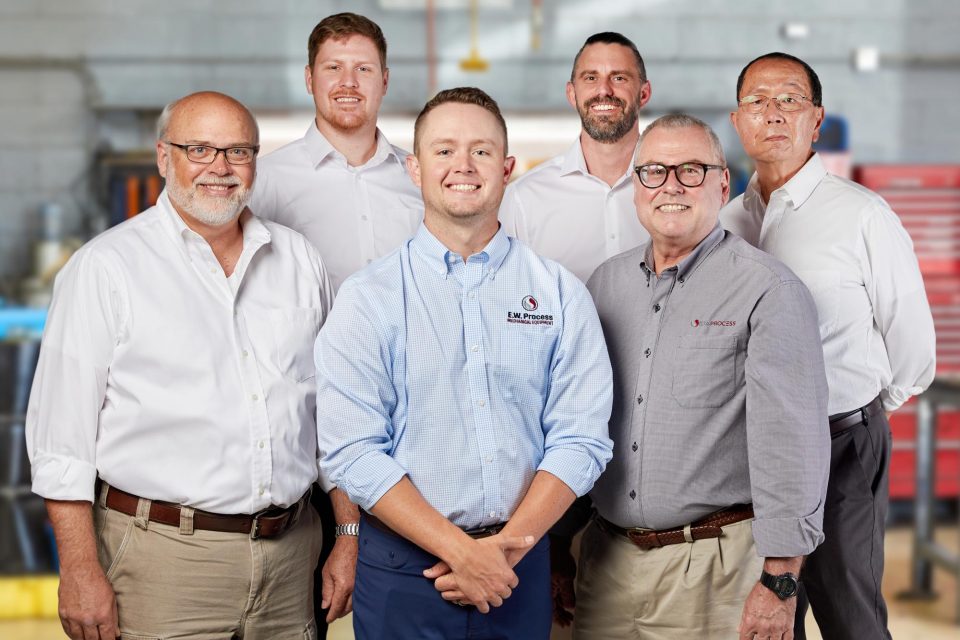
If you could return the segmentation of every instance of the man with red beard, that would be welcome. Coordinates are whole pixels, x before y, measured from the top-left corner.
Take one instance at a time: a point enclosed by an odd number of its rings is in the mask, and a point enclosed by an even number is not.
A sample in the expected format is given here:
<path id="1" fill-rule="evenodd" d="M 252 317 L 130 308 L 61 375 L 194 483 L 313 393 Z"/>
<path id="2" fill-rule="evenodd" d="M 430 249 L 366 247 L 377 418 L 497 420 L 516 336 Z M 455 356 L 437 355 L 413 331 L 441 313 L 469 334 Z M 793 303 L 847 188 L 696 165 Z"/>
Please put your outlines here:
<path id="1" fill-rule="evenodd" d="M 567 100 L 580 114 L 582 130 L 578 140 L 563 154 L 545 162 L 521 177 L 508 187 L 499 214 L 508 234 L 522 240 L 539 254 L 558 261 L 585 282 L 600 262 L 647 241 L 648 235 L 637 220 L 632 200 L 631 160 L 639 135 L 638 114 L 652 94 L 642 58 L 633 42 L 619 33 L 605 32 L 590 36 L 577 54 L 566 90 Z"/>
<path id="2" fill-rule="evenodd" d="M 386 41 L 380 27 L 368 18 L 351 12 L 328 16 L 313 28 L 308 44 L 308 63 L 305 69 L 306 90 L 313 98 L 317 114 L 303 137 L 262 158 L 251 209 L 259 216 L 289 226 L 306 236 L 323 256 L 335 291 L 348 276 L 397 247 L 415 232 L 423 215 L 422 199 L 403 166 L 408 153 L 390 144 L 377 127 L 378 111 L 388 86 L 389 71 L 386 65 Z M 317 624 L 322 638 L 327 624 L 350 611 L 357 548 L 356 533 L 359 512 L 337 490 L 327 486 L 313 492 L 312 499 L 324 525 L 324 546 L 316 576 Z"/>
<path id="3" fill-rule="evenodd" d="M 308 506 L 309 489 L 318 476 L 312 344 L 332 302 L 331 288 L 318 253 L 301 234 L 253 216 L 245 206 L 254 181 L 258 136 L 256 121 L 244 106 L 224 94 L 203 91 L 168 104 L 158 121 L 157 166 L 167 185 L 155 206 L 92 240 L 73 256 L 58 276 L 28 410 L 27 433 L 34 492 L 46 498 L 60 556 L 59 612 L 64 629 L 72 639 L 131 637 L 252 638 L 308 637 L 314 627 L 310 583 L 320 544 L 317 516 Z"/>

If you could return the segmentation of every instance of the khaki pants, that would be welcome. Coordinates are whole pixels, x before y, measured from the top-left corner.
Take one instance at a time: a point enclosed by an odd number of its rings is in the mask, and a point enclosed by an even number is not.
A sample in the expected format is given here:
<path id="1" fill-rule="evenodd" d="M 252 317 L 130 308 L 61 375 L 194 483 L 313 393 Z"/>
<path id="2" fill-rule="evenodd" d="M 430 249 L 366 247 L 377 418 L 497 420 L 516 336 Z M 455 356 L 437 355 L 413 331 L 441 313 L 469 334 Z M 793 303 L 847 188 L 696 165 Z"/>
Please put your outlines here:
<path id="1" fill-rule="evenodd" d="M 581 545 L 578 577 L 576 585 L 577 601 L 574 622 L 574 638 L 581 640 L 674 640 L 678 638 L 738 638 L 736 633 L 745 599 L 759 578 L 763 560 L 756 556 L 750 520 L 723 527 L 722 537 L 646 550 L 639 549 L 625 537 L 606 533 L 593 521 L 584 533 Z"/>
<path id="2" fill-rule="evenodd" d="M 312 602 L 313 571 L 318 558 L 321 540 L 318 516 L 313 508 L 304 509 L 297 524 L 279 538 L 254 540 L 243 534 L 193 530 L 189 510 L 185 510 L 180 529 L 104 508 L 102 494 L 94 510 L 99 559 L 116 594 L 122 639 L 141 640 L 184 638 L 211 640 L 241 639 L 246 640 L 313 640 L 316 636 Z M 150 501 L 140 500 L 139 514 L 148 514 Z"/>

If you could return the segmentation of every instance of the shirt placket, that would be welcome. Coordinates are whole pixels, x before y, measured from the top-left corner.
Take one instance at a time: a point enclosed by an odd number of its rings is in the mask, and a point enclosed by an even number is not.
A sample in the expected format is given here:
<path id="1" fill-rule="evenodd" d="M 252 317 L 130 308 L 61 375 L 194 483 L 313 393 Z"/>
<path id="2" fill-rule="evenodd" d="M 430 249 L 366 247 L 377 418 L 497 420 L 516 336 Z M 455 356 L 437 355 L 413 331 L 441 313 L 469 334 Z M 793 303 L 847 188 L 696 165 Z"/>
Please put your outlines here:
<path id="1" fill-rule="evenodd" d="M 619 219 L 615 199 L 615 189 L 607 189 L 605 194 L 603 207 L 605 227 L 605 237 L 606 257 L 611 257 L 620 253 L 620 237 L 621 233 Z"/>
<path id="2" fill-rule="evenodd" d="M 488 266 L 487 254 L 478 254 L 470 257 L 465 265 L 461 293 L 461 308 L 464 330 L 464 345 L 470 394 L 480 460 L 482 495 L 481 527 L 501 522 L 503 513 L 503 502 L 501 493 L 499 461 L 496 448 L 498 439 L 495 428 L 488 386 L 486 352 L 483 336 L 483 317 L 481 305 L 481 289 Z"/>
<path id="3" fill-rule="evenodd" d="M 259 510 L 271 505 L 272 473 L 272 445 L 264 389 L 255 357 L 251 336 L 242 309 L 242 301 L 239 297 L 233 301 L 233 322 L 235 341 L 240 367 L 240 375 L 244 393 L 244 402 L 248 405 L 249 429 L 252 454 L 252 467 L 251 472 L 253 497 L 253 510 Z M 258 350 L 262 353 L 272 353 L 273 344 L 265 344 Z M 271 335 L 260 335 L 258 340 L 271 341 Z"/>
<path id="4" fill-rule="evenodd" d="M 637 435 L 628 445 L 635 462 L 634 486 L 627 487 L 627 498 L 634 507 L 628 511 L 636 512 L 636 522 L 643 522 L 642 484 L 644 441 L 646 425 L 646 411 L 651 399 L 652 373 L 658 354 L 659 341 L 667 304 L 675 282 L 676 268 L 672 268 L 659 275 L 651 273 L 648 280 L 650 291 L 642 335 L 642 349 L 635 388 L 633 414 L 631 433 Z"/>
<path id="5" fill-rule="evenodd" d="M 770 201 L 766 209 L 761 227 L 758 243 L 758 247 L 766 251 L 773 241 L 774 242 L 786 208 L 786 201 L 781 192 L 775 192 L 771 197 Z"/>
<path id="6" fill-rule="evenodd" d="M 369 264 L 376 258 L 374 232 L 373 212 L 368 191 L 368 186 L 363 173 L 351 168 L 353 174 L 354 192 L 358 194 L 356 201 L 358 219 L 360 256 L 363 264 Z"/>

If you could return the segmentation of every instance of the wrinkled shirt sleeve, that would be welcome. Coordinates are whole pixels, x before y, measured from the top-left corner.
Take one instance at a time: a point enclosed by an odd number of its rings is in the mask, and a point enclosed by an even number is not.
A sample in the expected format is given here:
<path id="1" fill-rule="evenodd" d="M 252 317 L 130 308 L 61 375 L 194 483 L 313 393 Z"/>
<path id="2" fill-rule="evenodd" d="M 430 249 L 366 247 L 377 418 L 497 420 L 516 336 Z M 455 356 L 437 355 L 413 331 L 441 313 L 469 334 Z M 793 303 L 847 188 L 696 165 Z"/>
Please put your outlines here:
<path id="1" fill-rule="evenodd" d="M 781 284 L 767 292 L 759 301 L 751 317 L 746 368 L 746 424 L 750 482 L 754 509 L 753 534 L 758 554 L 762 557 L 792 557 L 810 554 L 823 540 L 822 522 L 830 459 L 830 445 L 827 408 L 828 394 L 815 305 L 806 287 L 797 280 Z"/>
<path id="2" fill-rule="evenodd" d="M 114 351 L 120 341 L 126 304 L 119 278 L 90 250 L 80 250 L 57 276 L 28 407 L 26 427 L 27 450 L 31 463 L 33 492 L 47 499 L 93 501 L 95 480 L 97 475 L 96 454 L 99 414 L 104 401 L 109 370 Z"/>

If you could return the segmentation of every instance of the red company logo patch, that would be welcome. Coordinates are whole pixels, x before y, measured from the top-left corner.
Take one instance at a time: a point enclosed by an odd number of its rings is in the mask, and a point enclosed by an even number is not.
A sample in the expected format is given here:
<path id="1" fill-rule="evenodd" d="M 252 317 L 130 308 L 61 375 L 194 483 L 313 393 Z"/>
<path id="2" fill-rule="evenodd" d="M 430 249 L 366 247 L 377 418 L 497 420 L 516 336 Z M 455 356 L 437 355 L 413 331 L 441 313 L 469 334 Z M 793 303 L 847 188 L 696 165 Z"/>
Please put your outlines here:
<path id="1" fill-rule="evenodd" d="M 529 295 L 523 298 L 522 303 L 523 308 L 528 311 L 535 311 L 539 305 L 536 299 L 533 296 Z"/>
<path id="2" fill-rule="evenodd" d="M 691 327 L 710 326 L 732 327 L 737 325 L 735 320 L 705 320 L 695 319 L 691 321 Z"/>
<path id="3" fill-rule="evenodd" d="M 540 304 L 532 295 L 528 295 L 523 298 L 521 302 L 524 312 L 510 311 L 507 312 L 507 323 L 532 325 L 551 326 L 555 323 L 552 314 L 541 313 L 537 314 L 533 312 L 539 309 Z"/>

